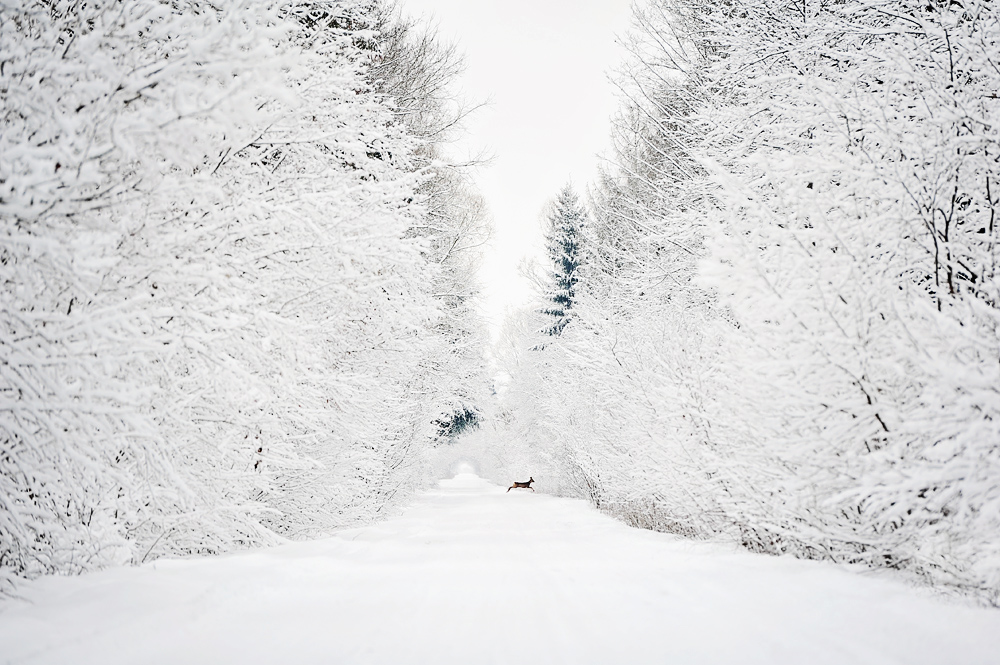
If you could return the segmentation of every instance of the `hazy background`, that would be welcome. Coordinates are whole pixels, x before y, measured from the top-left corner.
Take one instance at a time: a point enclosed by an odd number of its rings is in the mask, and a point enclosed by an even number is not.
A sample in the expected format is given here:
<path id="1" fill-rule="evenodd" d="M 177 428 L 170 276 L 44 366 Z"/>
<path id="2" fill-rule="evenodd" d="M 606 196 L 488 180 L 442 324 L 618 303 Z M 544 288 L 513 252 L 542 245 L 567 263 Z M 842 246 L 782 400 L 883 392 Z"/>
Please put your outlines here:
<path id="1" fill-rule="evenodd" d="M 466 98 L 491 101 L 466 122 L 468 135 L 456 148 L 461 155 L 487 150 L 494 160 L 477 170 L 477 181 L 494 217 L 495 234 L 481 273 L 485 294 L 484 310 L 494 330 L 500 323 L 506 306 L 523 304 L 529 298 L 529 286 L 517 271 L 522 257 L 541 252 L 540 213 L 546 201 L 556 195 L 564 183 L 572 181 L 581 193 L 596 172 L 598 157 L 608 143 L 609 121 L 615 110 L 614 89 L 606 76 L 624 55 L 615 38 L 628 29 L 630 0 L 577 0 L 573 2 L 531 2 L 524 0 L 403 0 L 403 12 L 415 17 L 426 16 L 439 26 L 441 36 L 458 44 L 468 66 L 461 80 Z"/>

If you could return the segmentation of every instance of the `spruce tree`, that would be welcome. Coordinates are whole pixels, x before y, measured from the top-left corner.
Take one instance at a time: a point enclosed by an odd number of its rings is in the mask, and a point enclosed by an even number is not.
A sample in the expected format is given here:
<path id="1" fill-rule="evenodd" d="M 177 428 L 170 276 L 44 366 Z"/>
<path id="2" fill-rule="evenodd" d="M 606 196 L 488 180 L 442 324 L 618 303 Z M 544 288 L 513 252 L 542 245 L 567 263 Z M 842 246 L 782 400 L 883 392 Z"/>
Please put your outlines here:
<path id="1" fill-rule="evenodd" d="M 553 203 L 547 216 L 546 247 L 551 263 L 549 292 L 545 295 L 549 305 L 541 312 L 553 318 L 552 324 L 541 331 L 550 336 L 559 336 L 572 317 L 572 311 L 575 298 L 575 287 L 579 280 L 579 271 L 582 261 L 583 228 L 587 217 L 587 213 L 571 185 L 567 184 Z"/>

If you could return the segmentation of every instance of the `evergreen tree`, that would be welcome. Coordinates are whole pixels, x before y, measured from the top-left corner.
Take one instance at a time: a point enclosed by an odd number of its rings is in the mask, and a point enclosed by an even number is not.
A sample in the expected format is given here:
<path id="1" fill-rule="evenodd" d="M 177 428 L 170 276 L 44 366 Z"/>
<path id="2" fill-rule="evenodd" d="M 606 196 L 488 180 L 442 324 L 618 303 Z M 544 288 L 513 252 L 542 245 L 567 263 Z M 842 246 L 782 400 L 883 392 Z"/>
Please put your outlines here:
<path id="1" fill-rule="evenodd" d="M 579 280 L 579 269 L 582 263 L 583 228 L 587 214 L 571 185 L 567 184 L 552 204 L 548 216 L 548 227 L 546 233 L 546 248 L 552 264 L 549 293 L 545 295 L 549 305 L 541 311 L 554 319 L 553 323 L 541 331 L 550 336 L 558 336 L 570 321 L 575 297 L 575 287 Z"/>

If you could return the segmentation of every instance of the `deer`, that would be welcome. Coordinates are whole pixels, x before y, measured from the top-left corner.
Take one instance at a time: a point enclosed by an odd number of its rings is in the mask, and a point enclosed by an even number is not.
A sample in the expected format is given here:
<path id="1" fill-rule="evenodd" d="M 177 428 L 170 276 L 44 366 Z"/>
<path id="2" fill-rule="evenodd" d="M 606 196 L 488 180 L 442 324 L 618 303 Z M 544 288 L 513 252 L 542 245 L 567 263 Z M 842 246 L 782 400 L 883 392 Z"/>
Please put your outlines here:
<path id="1" fill-rule="evenodd" d="M 530 489 L 534 492 L 534 488 L 531 488 L 531 483 L 533 483 L 533 477 L 530 477 L 528 482 L 521 482 L 515 481 L 512 486 L 508 488 L 507 493 L 512 489 L 517 488 L 523 488 Z"/>

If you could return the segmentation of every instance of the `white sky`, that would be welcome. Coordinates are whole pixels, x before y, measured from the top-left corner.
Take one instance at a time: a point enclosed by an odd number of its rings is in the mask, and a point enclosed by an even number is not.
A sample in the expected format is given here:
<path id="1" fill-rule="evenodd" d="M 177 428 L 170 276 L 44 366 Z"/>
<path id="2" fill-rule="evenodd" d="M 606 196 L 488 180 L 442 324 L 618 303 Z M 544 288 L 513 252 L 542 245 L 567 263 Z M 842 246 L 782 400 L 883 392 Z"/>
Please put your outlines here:
<path id="1" fill-rule="evenodd" d="M 481 273 L 485 294 L 485 312 L 494 330 L 500 325 L 505 307 L 524 304 L 530 297 L 530 287 L 518 272 L 518 264 L 527 254 L 538 255 L 541 250 L 540 214 L 545 203 L 556 196 L 564 183 L 571 180 L 580 194 L 596 175 L 597 157 L 607 146 L 611 119 L 616 108 L 613 88 L 606 77 L 624 56 L 615 39 L 629 28 L 630 0 L 402 0 L 403 10 L 411 16 L 432 18 L 439 26 L 442 38 L 458 43 L 468 66 L 460 83 L 468 100 L 493 100 L 466 123 L 468 135 L 461 147 L 463 155 L 486 149 L 495 159 L 477 172 L 477 181 L 494 217 L 495 236 Z"/>

